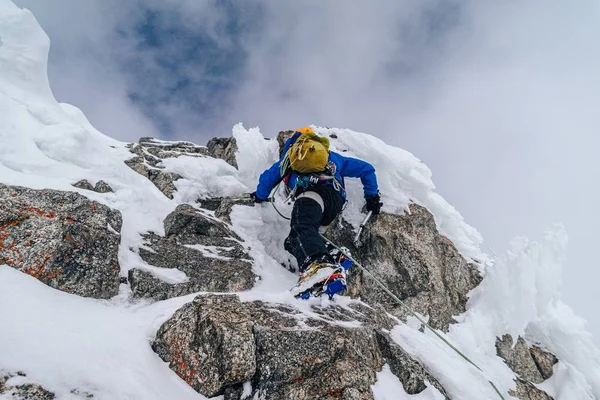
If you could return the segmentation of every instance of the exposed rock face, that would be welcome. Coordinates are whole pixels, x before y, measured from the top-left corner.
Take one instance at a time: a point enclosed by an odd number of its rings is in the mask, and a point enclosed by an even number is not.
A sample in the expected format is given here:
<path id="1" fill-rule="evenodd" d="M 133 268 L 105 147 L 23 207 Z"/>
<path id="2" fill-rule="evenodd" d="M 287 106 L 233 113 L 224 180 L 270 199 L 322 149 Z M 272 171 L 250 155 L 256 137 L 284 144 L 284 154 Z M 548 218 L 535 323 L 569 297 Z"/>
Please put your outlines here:
<path id="1" fill-rule="evenodd" d="M 376 336 L 380 349 L 385 360 L 390 366 L 391 371 L 397 376 L 402 383 L 405 391 L 409 394 L 416 394 L 421 392 L 427 388 L 426 381 L 438 389 L 443 394 L 447 397 L 445 390 L 433 376 L 427 371 L 423 367 L 420 363 L 415 360 L 400 346 L 391 340 L 388 334 L 378 331 Z"/>
<path id="2" fill-rule="evenodd" d="M 506 334 L 501 339 L 497 339 L 496 346 L 498 356 L 504 359 L 507 365 L 522 379 L 535 383 L 540 383 L 544 381 L 544 379 L 533 358 L 530 352 L 529 347 L 523 338 L 519 337 L 514 347 L 511 335 Z"/>
<path id="3" fill-rule="evenodd" d="M 555 400 L 545 392 L 539 389 L 534 385 L 530 382 L 526 381 L 522 379 L 516 379 L 517 391 L 509 391 L 510 395 L 517 398 L 521 400 Z"/>
<path id="4" fill-rule="evenodd" d="M 238 168 L 235 156 L 235 152 L 237 151 L 237 144 L 235 138 L 231 137 L 226 138 L 214 138 L 210 140 L 207 144 L 208 154 L 213 157 L 222 159 L 237 169 Z"/>
<path id="5" fill-rule="evenodd" d="M 87 190 L 94 191 L 100 193 L 106 193 L 113 192 L 113 191 L 112 187 L 105 182 L 101 180 L 97 182 L 95 187 L 90 184 L 86 179 L 83 179 L 73 184 L 74 187 Z"/>
<path id="6" fill-rule="evenodd" d="M 534 361 L 544 380 L 550 378 L 553 374 L 553 369 L 554 365 L 558 363 L 558 358 L 551 353 L 542 349 L 538 346 L 533 345 L 529 350 L 532 357 Z"/>
<path id="7" fill-rule="evenodd" d="M 5 398 L 24 400 L 53 400 L 56 398 L 55 394 L 47 390 L 41 386 L 29 383 L 10 384 L 8 380 L 14 377 L 24 377 L 25 375 L 21 373 L 17 373 L 16 375 L 10 374 L 0 374 L 0 397 Z"/>
<path id="8" fill-rule="evenodd" d="M 313 309 L 317 315 L 310 317 L 289 306 L 259 302 L 241 303 L 235 295 L 201 295 L 178 311 L 160 329 L 152 347 L 173 370 L 197 391 L 208 397 L 224 394 L 227 399 L 240 400 L 244 381 L 252 384 L 252 398 L 287 399 L 373 399 L 370 386 L 375 383 L 377 372 L 381 370 L 383 361 L 376 330 L 393 326 L 394 321 L 369 307 L 358 305 L 356 310 L 334 306 Z M 426 372 L 422 366 L 386 341 L 385 334 L 380 333 L 387 360 L 404 373 L 406 381 L 417 382 L 424 379 L 441 388 L 438 382 Z M 422 387 L 415 383 L 414 389 L 418 391 Z"/>
<path id="9" fill-rule="evenodd" d="M 409 214 L 398 215 L 382 213 L 372 219 L 361 235 L 362 246 L 357 249 L 352 242 L 354 234 L 348 223 L 331 224 L 325 235 L 338 244 L 349 248 L 356 259 L 367 268 L 394 293 L 416 311 L 430 317 L 430 323 L 433 327 L 446 331 L 450 323 L 454 323 L 453 316 L 465 312 L 468 292 L 479 284 L 481 279 L 476 267 L 465 260 L 459 253 L 450 240 L 439 233 L 432 215 L 423 207 L 412 203 Z M 349 280 L 350 295 L 372 304 L 379 303 L 398 316 L 405 316 L 405 311 L 400 307 L 368 277 L 357 268 L 352 268 Z"/>
<path id="10" fill-rule="evenodd" d="M 254 201 L 247 195 L 237 197 L 223 197 L 203 199 L 198 200 L 200 207 L 214 212 L 214 216 L 228 223 L 232 223 L 230 217 L 233 205 L 254 206 Z"/>
<path id="11" fill-rule="evenodd" d="M 152 138 L 141 138 L 138 144 L 133 144 L 129 145 L 131 152 L 137 156 L 125 161 L 128 166 L 154 183 L 155 186 L 166 196 L 172 199 L 176 188 L 174 182 L 181 178 L 180 174 L 164 171 L 164 167 L 160 165 L 162 159 L 170 157 L 175 157 L 183 154 L 181 150 L 196 149 L 190 142 L 188 147 L 186 142 L 169 143 L 157 142 Z"/>
<path id="12" fill-rule="evenodd" d="M 118 294 L 119 278 L 118 248 L 121 237 L 116 233 L 121 230 L 122 220 L 120 212 L 88 199 L 76 193 L 51 190 L 36 190 L 0 184 L 0 263 L 6 264 L 32 276 L 54 288 L 81 296 L 106 299 Z"/>
<path id="13" fill-rule="evenodd" d="M 135 269 L 129 270 L 129 280 L 135 297 L 148 297 L 160 300 L 200 291 L 223 292 L 234 292 L 250 289 L 258 277 L 252 272 L 252 260 L 240 243 L 241 239 L 222 222 L 203 214 L 189 205 L 181 205 L 164 220 L 165 237 L 151 233 L 144 235 L 147 249 L 140 249 L 141 258 L 151 265 L 163 268 L 176 268 L 187 274 L 189 282 L 174 284 L 165 282 L 142 270 Z"/>
<path id="14" fill-rule="evenodd" d="M 279 152 L 280 158 L 283 154 L 283 150 L 285 142 L 289 137 L 294 134 L 294 130 L 287 130 L 285 131 L 280 131 L 277 136 L 277 141 L 279 145 Z"/>
<path id="15" fill-rule="evenodd" d="M 165 171 L 161 163 L 163 159 L 183 156 L 194 157 L 212 157 L 222 159 L 237 168 L 235 157 L 237 146 L 234 138 L 215 138 L 208 142 L 208 146 L 199 146 L 190 142 L 175 142 L 163 141 L 148 137 L 140 138 L 138 144 L 129 144 L 130 152 L 137 155 L 125 162 L 128 166 L 140 174 L 148 178 L 163 194 L 172 199 L 174 191 L 176 191 L 175 182 L 182 177 L 175 173 Z"/>
<path id="16" fill-rule="evenodd" d="M 498 356 L 504 359 L 509 368 L 519 377 L 515 380 L 518 389 L 512 395 L 522 400 L 541 400 L 552 399 L 548 394 L 534 386 L 534 383 L 540 383 L 552 376 L 553 372 L 553 366 L 559 361 L 554 355 L 544 350 L 537 346 L 529 346 L 523 338 L 519 337 L 513 348 L 513 339 L 511 335 L 507 334 L 501 338 L 497 338 L 496 347 Z"/>

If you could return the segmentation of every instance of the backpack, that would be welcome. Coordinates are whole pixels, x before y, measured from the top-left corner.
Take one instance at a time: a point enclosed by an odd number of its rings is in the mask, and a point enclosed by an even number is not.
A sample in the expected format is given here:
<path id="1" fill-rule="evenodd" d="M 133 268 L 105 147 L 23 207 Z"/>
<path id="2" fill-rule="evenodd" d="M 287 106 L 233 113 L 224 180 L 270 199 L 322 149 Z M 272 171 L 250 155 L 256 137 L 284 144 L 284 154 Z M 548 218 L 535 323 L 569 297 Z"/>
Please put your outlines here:
<path id="1" fill-rule="evenodd" d="M 289 161 L 289 165 L 293 171 L 300 173 L 313 173 L 325 171 L 328 163 L 329 155 L 329 138 L 319 136 L 312 132 L 304 132 L 289 149 L 286 155 Z"/>

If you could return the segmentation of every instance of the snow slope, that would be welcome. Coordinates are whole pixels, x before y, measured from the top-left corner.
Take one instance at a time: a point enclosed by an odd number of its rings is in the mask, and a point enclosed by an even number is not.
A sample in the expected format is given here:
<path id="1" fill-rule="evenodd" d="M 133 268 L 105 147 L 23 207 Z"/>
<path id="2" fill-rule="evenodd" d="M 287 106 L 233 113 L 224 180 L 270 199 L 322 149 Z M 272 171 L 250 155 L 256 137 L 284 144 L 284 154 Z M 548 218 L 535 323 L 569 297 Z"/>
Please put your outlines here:
<path id="1" fill-rule="evenodd" d="M 477 262 L 485 277 L 483 283 L 473 291 L 467 310 L 446 336 L 484 369 L 484 375 L 466 363 L 430 333 L 420 333 L 418 324 L 399 324 L 392 332 L 394 339 L 429 368 L 455 399 L 497 399 L 486 379 L 492 379 L 505 393 L 514 386 L 514 375 L 495 354 L 495 337 L 509 332 L 543 344 L 560 359 L 553 377 L 542 385 L 557 400 L 600 398 L 600 353 L 585 330 L 585 323 L 560 301 L 560 283 L 566 243 L 565 231 L 559 226 L 547 233 L 539 243 L 518 239 L 507 254 L 493 260 L 480 250 L 482 239 L 477 231 L 464 222 L 459 213 L 435 192 L 430 170 L 409 152 L 387 145 L 373 136 L 344 129 L 314 127 L 319 133 L 338 136 L 331 142 L 335 151 L 372 161 L 377 169 L 386 212 L 403 212 L 411 200 L 425 206 L 434 214 L 438 228 L 455 243 L 462 255 Z M 237 155 L 238 171 L 220 159 L 179 157 L 164 162 L 165 167 L 185 177 L 177 182 L 178 191 L 172 201 L 166 198 L 151 182 L 126 166 L 123 161 L 133 156 L 124 145 L 95 130 L 76 107 L 56 103 L 48 83 L 46 68 L 49 40 L 29 11 L 20 9 L 8 0 L 0 0 L 0 183 L 75 191 L 122 212 L 124 220 L 119 258 L 123 277 L 131 267 L 145 268 L 157 276 L 174 281 L 185 279 L 185 274 L 174 274 L 146 265 L 135 252 L 141 244 L 140 233 L 150 230 L 161 234 L 163 218 L 181 202 L 193 202 L 198 197 L 239 194 L 253 190 L 260 172 L 277 159 L 277 142 L 265 140 L 258 128 L 246 129 L 240 124 L 232 129 L 240 150 Z M 152 304 L 131 299 L 125 285 L 117 297 L 108 301 L 86 299 L 52 290 L 29 276 L 0 265 L 0 372 L 25 371 L 27 378 L 56 393 L 59 399 L 82 398 L 71 390 L 92 393 L 98 399 L 203 399 L 186 385 L 153 353 L 148 344 L 161 324 L 179 307 L 192 299 L 193 295 Z M 249 208 L 234 207 L 232 221 L 234 230 L 251 246 L 255 272 L 263 278 L 256 288 L 241 295 L 243 300 L 261 299 L 298 304 L 278 288 L 292 286 L 296 277 L 279 265 L 290 258 L 281 245 L 289 227 L 268 204 Z M 377 399 L 434 399 L 440 396 L 433 387 L 417 396 L 406 395 L 388 369 L 384 368 L 373 391 Z M 361 220 L 362 192 L 358 181 L 347 180 L 350 203 L 344 214 L 355 225 Z M 107 181 L 116 191 L 102 195 L 70 186 L 80 179 Z M 289 213 L 289 207 L 279 200 L 279 208 Z M 310 312 L 309 304 L 301 304 L 305 312 Z"/>

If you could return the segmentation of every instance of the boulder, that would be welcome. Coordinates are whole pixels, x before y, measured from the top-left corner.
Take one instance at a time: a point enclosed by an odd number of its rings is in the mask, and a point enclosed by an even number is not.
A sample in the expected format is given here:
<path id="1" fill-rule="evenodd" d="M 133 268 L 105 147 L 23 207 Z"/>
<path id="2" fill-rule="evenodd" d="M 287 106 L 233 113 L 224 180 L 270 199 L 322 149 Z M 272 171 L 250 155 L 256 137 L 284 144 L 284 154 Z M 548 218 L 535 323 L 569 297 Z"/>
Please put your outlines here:
<path id="1" fill-rule="evenodd" d="M 279 154 L 280 158 L 283 154 L 283 151 L 286 140 L 292 135 L 294 134 L 294 130 L 287 130 L 285 131 L 280 131 L 277 136 L 277 140 L 279 147 Z"/>
<path id="2" fill-rule="evenodd" d="M 83 179 L 77 182 L 72 185 L 73 186 L 80 189 L 88 190 L 92 191 L 94 190 L 94 186 L 88 181 L 85 179 Z"/>
<path id="3" fill-rule="evenodd" d="M 173 198 L 173 193 L 176 191 L 175 182 L 182 177 L 175 173 L 164 171 L 164 167 L 160 166 L 160 159 L 143 150 L 142 146 L 134 144 L 130 149 L 131 152 L 138 155 L 130 159 L 125 161 L 125 164 L 141 175 L 147 178 L 166 196 L 171 199 Z"/>
<path id="4" fill-rule="evenodd" d="M 540 373 L 544 380 L 550 378 L 553 374 L 553 369 L 554 365 L 558 363 L 558 358 L 553 354 L 545 350 L 538 346 L 532 345 L 529 350 L 532 357 Z"/>
<path id="5" fill-rule="evenodd" d="M 429 316 L 429 323 L 435 328 L 447 331 L 449 324 L 454 322 L 453 316 L 463 313 L 466 309 L 467 293 L 479 284 L 482 279 L 476 266 L 463 258 L 450 240 L 438 232 L 433 216 L 422 206 L 410 204 L 410 212 L 401 215 L 382 213 L 372 218 L 363 232 L 361 238 L 362 246 L 357 249 L 352 241 L 355 235 L 351 226 L 342 219 L 331 225 L 324 234 L 337 244 L 348 248 L 356 259 L 410 307 L 417 312 Z M 405 317 L 406 311 L 399 306 L 369 277 L 357 268 L 351 268 L 349 279 L 349 295 L 360 298 L 370 304 L 381 304 L 396 316 Z"/>
<path id="6" fill-rule="evenodd" d="M 209 141 L 207 145 L 208 154 L 212 157 L 222 159 L 237 169 L 238 168 L 235 155 L 238 149 L 236 140 L 232 136 L 227 138 L 214 138 Z"/>
<path id="7" fill-rule="evenodd" d="M 496 343 L 496 348 L 498 356 L 502 358 L 513 372 L 515 372 L 521 379 L 535 383 L 540 383 L 544 381 L 544 379 L 531 354 L 529 347 L 523 338 L 519 337 L 515 345 L 513 347 L 513 339 L 511 335 L 507 334 L 501 338 L 497 338 Z"/>
<path id="8" fill-rule="evenodd" d="M 199 206 L 207 210 L 214 212 L 214 216 L 228 223 L 232 223 L 230 216 L 234 205 L 254 206 L 254 201 L 247 195 L 241 195 L 243 196 L 231 197 L 222 197 L 202 199 L 197 200 Z"/>
<path id="9" fill-rule="evenodd" d="M 546 392 L 538 388 L 530 382 L 529 382 L 519 378 L 515 380 L 516 384 L 516 391 L 512 390 L 508 394 L 520 400 L 554 400 L 553 397 L 549 396 Z"/>
<path id="10" fill-rule="evenodd" d="M 128 277 L 134 296 L 161 300 L 201 291 L 220 292 L 236 292 L 250 289 L 258 278 L 252 271 L 252 260 L 242 245 L 242 240 L 222 222 L 202 213 L 191 206 L 183 204 L 177 207 L 164 221 L 165 237 L 150 233 L 143 235 L 146 245 L 139 251 L 142 259 L 152 266 L 171 269 L 175 268 L 185 273 L 189 278 L 187 282 L 174 284 L 163 281 L 146 271 L 134 268 L 130 270 Z"/>
<path id="11" fill-rule="evenodd" d="M 522 337 L 518 337 L 516 344 L 513 347 L 513 339 L 511 335 L 506 334 L 496 340 L 496 347 L 498 356 L 505 360 L 510 369 L 518 375 L 521 379 L 535 383 L 540 383 L 553 376 L 553 367 L 559 360 L 551 353 L 536 345 L 530 346 L 527 343 Z"/>
<path id="12" fill-rule="evenodd" d="M 113 190 L 111 186 L 105 182 L 101 180 L 99 180 L 93 190 L 99 193 L 106 193 L 113 192 Z"/>
<path id="13" fill-rule="evenodd" d="M 101 180 L 97 182 L 95 187 L 85 179 L 82 179 L 71 186 L 82 189 L 87 190 L 94 191 L 98 193 L 106 193 L 113 192 L 112 187 L 105 182 Z"/>
<path id="14" fill-rule="evenodd" d="M 115 296 L 118 292 L 120 267 L 118 257 L 122 219 L 120 212 L 73 192 L 67 192 L 51 190 L 37 190 L 0 184 L 0 264 L 6 264 L 31 276 L 56 289 L 86 297 L 105 299 Z"/>
<path id="15" fill-rule="evenodd" d="M 374 399 L 370 387 L 375 383 L 377 373 L 382 369 L 383 359 L 378 336 L 386 336 L 380 329 L 389 329 L 395 322 L 382 312 L 357 302 L 345 307 L 337 306 L 313 307 L 308 315 L 289 305 L 267 303 L 259 301 L 242 303 L 236 295 L 199 295 L 190 303 L 179 310 L 160 328 L 151 347 L 175 372 L 198 392 L 208 397 L 223 395 L 227 399 L 241 400 L 243 384 L 251 385 L 251 395 L 246 398 L 301 399 Z M 437 381 L 416 361 L 395 344 L 391 344 L 389 339 L 382 339 L 386 356 L 404 376 L 407 382 L 418 382 L 422 377 L 443 390 Z M 413 388 L 416 394 L 425 385 Z"/>
<path id="16" fill-rule="evenodd" d="M 529 346 L 522 337 L 518 337 L 516 344 L 513 347 L 513 339 L 511 335 L 506 334 L 496 340 L 496 347 L 498 356 L 502 358 L 513 372 L 517 375 L 515 382 L 517 386 L 517 390 L 509 394 L 521 400 L 544 400 L 553 399 L 548 394 L 535 386 L 534 383 L 541 383 L 553 375 L 553 367 L 559 360 L 551 353 L 537 346 Z"/>
<path id="17" fill-rule="evenodd" d="M 55 400 L 56 395 L 43 387 L 35 384 L 22 382 L 16 383 L 11 383 L 9 379 L 17 377 L 19 381 L 24 379 L 26 374 L 20 373 L 14 374 L 4 374 L 0 373 L 0 398 L 26 400 Z"/>

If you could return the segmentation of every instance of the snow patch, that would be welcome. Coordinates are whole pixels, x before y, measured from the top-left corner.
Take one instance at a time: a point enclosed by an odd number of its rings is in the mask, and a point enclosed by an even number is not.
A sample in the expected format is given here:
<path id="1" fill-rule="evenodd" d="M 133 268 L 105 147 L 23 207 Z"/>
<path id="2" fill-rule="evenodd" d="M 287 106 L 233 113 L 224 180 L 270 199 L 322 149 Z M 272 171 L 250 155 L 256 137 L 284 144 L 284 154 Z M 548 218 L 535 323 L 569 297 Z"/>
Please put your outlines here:
<path id="1" fill-rule="evenodd" d="M 0 368 L 9 371 L 23 371 L 29 379 L 56 393 L 57 398 L 66 398 L 73 389 L 93 394 L 95 399 L 205 399 L 176 376 L 160 358 L 150 348 L 149 341 L 153 339 L 157 329 L 175 310 L 192 299 L 188 297 L 143 306 L 116 307 L 109 302 L 84 298 L 54 290 L 31 277 L 6 266 L 0 266 L 0 304 L 5 306 L 0 314 L 0 324 L 3 328 L 0 343 Z"/>
<path id="2" fill-rule="evenodd" d="M 375 400 L 442 400 L 445 398 L 435 387 L 428 385 L 427 389 L 418 394 L 411 395 L 406 392 L 401 382 L 392 372 L 388 364 L 384 364 L 382 371 L 377 374 L 377 382 L 371 386 Z"/>
<path id="3" fill-rule="evenodd" d="M 232 258 L 220 255 L 220 252 L 226 251 L 230 251 L 234 249 L 234 247 L 211 246 L 207 246 L 198 244 L 194 245 L 184 245 L 184 246 L 201 252 L 204 257 L 217 259 L 226 261 Z"/>

